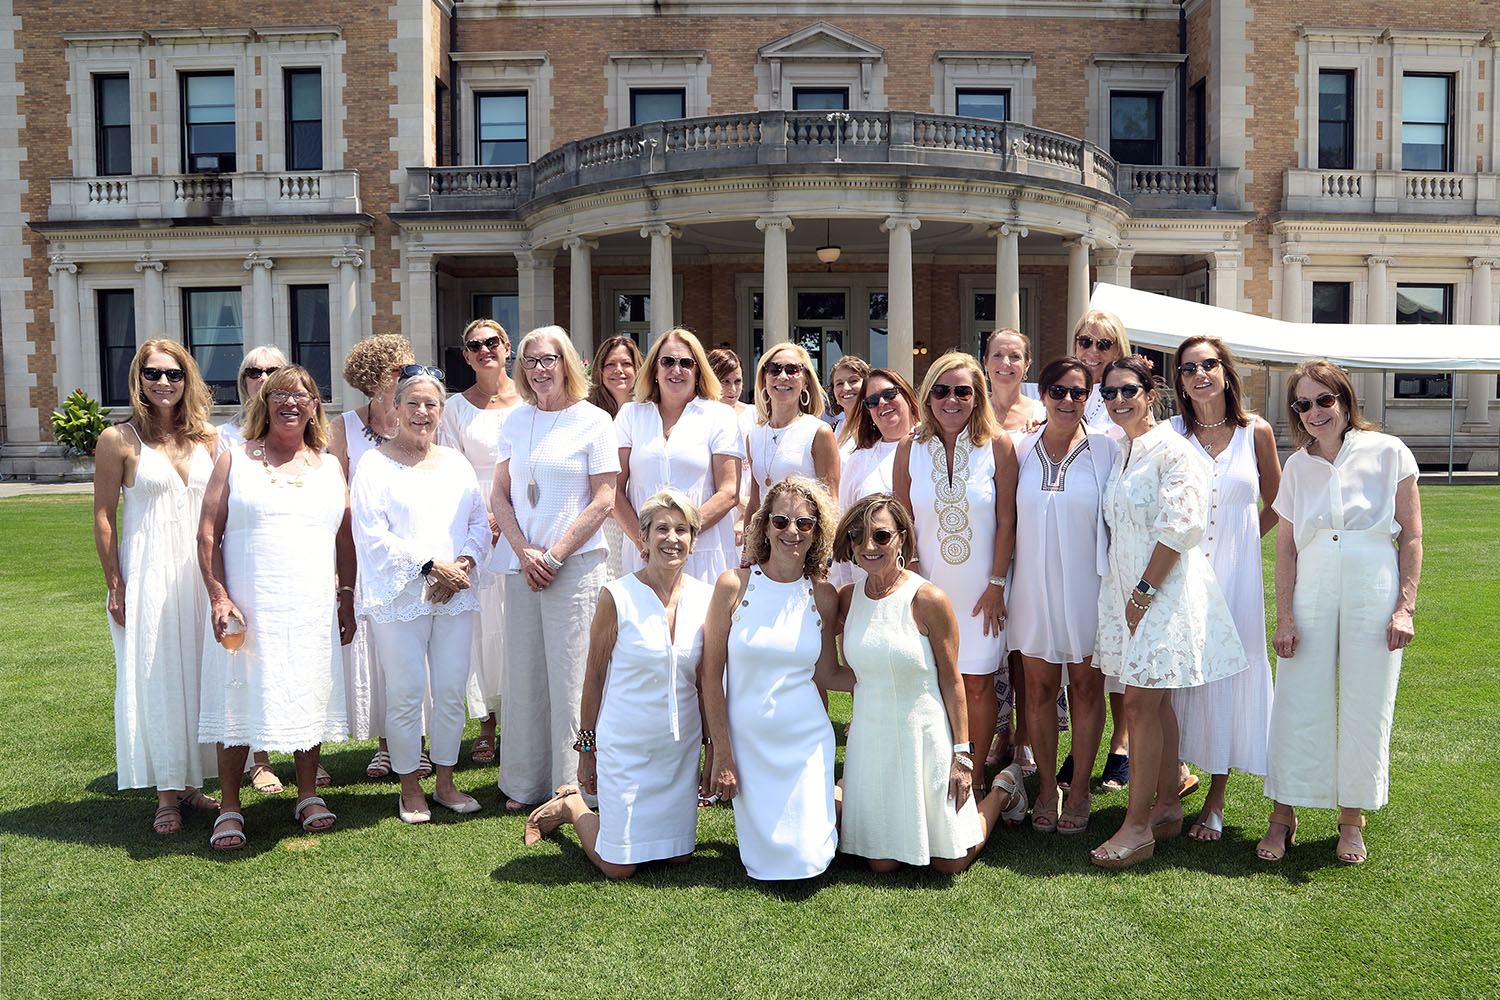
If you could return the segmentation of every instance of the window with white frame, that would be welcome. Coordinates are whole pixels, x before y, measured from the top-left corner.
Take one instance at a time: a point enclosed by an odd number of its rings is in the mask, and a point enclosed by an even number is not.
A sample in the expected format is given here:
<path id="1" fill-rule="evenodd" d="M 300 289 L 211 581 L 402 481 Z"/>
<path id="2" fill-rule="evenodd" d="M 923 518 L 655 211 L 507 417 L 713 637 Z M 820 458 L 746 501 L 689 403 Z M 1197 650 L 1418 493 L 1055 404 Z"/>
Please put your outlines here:
<path id="1" fill-rule="evenodd" d="M 806 90 L 810 101 L 812 91 L 832 92 L 842 88 L 847 96 L 847 108 L 851 110 L 883 110 L 886 105 L 884 86 L 886 67 L 883 48 L 825 22 L 820 22 L 773 41 L 757 50 L 756 78 L 757 84 L 756 107 L 761 110 L 793 110 L 798 90 Z"/>
<path id="2" fill-rule="evenodd" d="M 1094 53 L 1087 66 L 1089 123 L 1085 138 L 1111 150 L 1111 155 L 1120 162 L 1143 164 L 1174 164 L 1178 162 L 1180 138 L 1176 133 L 1179 109 L 1177 77 L 1187 57 L 1181 54 Z"/>
<path id="3" fill-rule="evenodd" d="M 457 102 L 461 119 L 457 124 L 459 136 L 463 137 L 461 154 L 466 164 L 484 164 L 481 153 L 506 156 L 504 163 L 525 163 L 536 159 L 553 145 L 551 81 L 553 73 L 547 53 L 543 51 L 453 53 L 453 58 L 458 67 Z M 481 96 L 504 96 L 519 99 L 484 107 L 487 123 L 481 124 Z M 486 141 L 516 143 L 507 147 L 484 147 Z M 525 131 L 522 137 L 519 126 L 523 121 Z"/>
<path id="4" fill-rule="evenodd" d="M 710 115 L 710 96 L 708 86 L 710 70 L 706 52 L 699 50 L 650 50 L 610 53 L 606 67 L 606 91 L 607 129 L 613 129 L 655 121 Z"/>
<path id="5" fill-rule="evenodd" d="M 187 173 L 210 173 L 233 172 L 236 168 L 236 127 L 235 78 L 232 72 L 184 73 L 181 77 L 181 96 L 183 143 L 183 171 Z"/>
<path id="6" fill-rule="evenodd" d="M 510 165 L 528 163 L 530 158 L 528 137 L 527 96 L 524 92 L 480 93 L 475 95 L 475 162 L 480 165 Z"/>
<path id="7" fill-rule="evenodd" d="M 946 50 L 935 53 L 932 71 L 935 84 L 932 108 L 935 113 L 1031 123 L 1035 104 L 1033 88 L 1036 72 L 1032 51 L 970 51 Z"/>
<path id="8" fill-rule="evenodd" d="M 1396 287 L 1396 325 L 1413 325 L 1451 324 L 1453 320 L 1453 286 L 1449 284 L 1399 283 Z M 1395 399 L 1449 399 L 1452 394 L 1452 379 L 1449 373 L 1397 373 L 1393 377 Z"/>
<path id="9" fill-rule="evenodd" d="M 232 404 L 237 402 L 237 385 L 238 369 L 243 353 L 243 317 L 241 305 L 241 289 L 237 287 L 195 287 L 183 289 L 184 344 L 189 350 L 213 393 L 215 404 Z"/>
<path id="10" fill-rule="evenodd" d="M 1454 162 L 1454 77 L 1450 74 L 1420 73 L 1405 73 L 1402 82 L 1402 118 L 1401 131 L 1402 167 L 1406 170 L 1452 171 Z"/>

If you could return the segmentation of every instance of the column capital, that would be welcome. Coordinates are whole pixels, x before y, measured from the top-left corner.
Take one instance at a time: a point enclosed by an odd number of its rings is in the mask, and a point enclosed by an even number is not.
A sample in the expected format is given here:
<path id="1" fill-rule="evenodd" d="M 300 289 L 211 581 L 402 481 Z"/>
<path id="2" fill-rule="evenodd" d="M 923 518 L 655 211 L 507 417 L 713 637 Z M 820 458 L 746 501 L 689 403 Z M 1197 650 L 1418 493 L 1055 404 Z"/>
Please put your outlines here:
<path id="1" fill-rule="evenodd" d="M 512 251 L 520 267 L 528 268 L 553 267 L 555 255 L 553 251 L 528 246 L 524 246 Z"/>
<path id="2" fill-rule="evenodd" d="M 1394 257 L 1387 255 L 1373 255 L 1366 257 L 1366 266 L 1372 268 L 1379 266 L 1387 266 L 1394 263 Z"/>
<path id="3" fill-rule="evenodd" d="M 274 263 L 272 259 L 263 256 L 257 251 L 252 251 L 246 255 L 243 265 L 246 270 L 252 270 L 257 267 L 263 267 L 267 272 L 274 267 Z"/>
<path id="4" fill-rule="evenodd" d="M 599 244 L 597 240 L 587 238 L 579 236 L 571 236 L 564 239 L 562 245 L 565 250 L 571 251 L 582 248 L 591 251 L 597 249 Z"/>
<path id="5" fill-rule="evenodd" d="M 62 254 L 54 254 L 49 259 L 48 272 L 53 275 L 64 273 L 72 275 L 78 273 L 79 265 Z"/>
<path id="6" fill-rule="evenodd" d="M 164 262 L 151 256 L 150 254 L 141 254 L 134 263 L 134 270 L 139 273 L 149 270 L 159 273 L 164 271 L 166 266 Z"/>
<path id="7" fill-rule="evenodd" d="M 1136 251 L 1133 247 L 1104 247 L 1096 250 L 1096 261 L 1102 266 L 1121 266 L 1128 267 L 1132 264 Z"/>
<path id="8" fill-rule="evenodd" d="M 777 216 L 773 217 L 763 217 L 755 219 L 755 225 L 758 230 L 764 232 L 769 228 L 782 228 L 789 232 L 794 230 L 793 220 L 786 216 Z"/>
<path id="9" fill-rule="evenodd" d="M 899 228 L 906 228 L 912 231 L 919 229 L 922 223 L 920 218 L 905 216 L 890 216 L 883 221 L 880 227 L 882 231 L 894 231 Z"/>
<path id="10" fill-rule="evenodd" d="M 1234 267 L 1240 267 L 1243 263 L 1243 252 L 1237 249 L 1231 250 L 1222 249 L 1212 251 L 1206 255 L 1212 265 L 1216 269 Z"/>
<path id="11" fill-rule="evenodd" d="M 1309 263 L 1310 259 L 1310 255 L 1304 253 L 1294 252 L 1283 253 L 1281 260 L 1284 265 L 1290 264 L 1297 265 L 1301 265 Z"/>
<path id="12" fill-rule="evenodd" d="M 1500 259 L 1492 257 L 1475 257 L 1470 260 L 1470 265 L 1472 269 L 1476 271 L 1487 268 L 1492 269 L 1500 265 Z"/>
<path id="13" fill-rule="evenodd" d="M 642 226 L 640 232 L 641 238 L 648 238 L 654 236 L 660 236 L 668 238 L 676 238 L 681 236 L 682 232 L 680 228 L 667 223 L 656 223 Z"/>
<path id="14" fill-rule="evenodd" d="M 987 235 L 993 238 L 1007 237 L 1012 235 L 1023 238 L 1029 235 L 1028 227 L 1014 223 L 991 224 L 987 230 Z"/>
<path id="15" fill-rule="evenodd" d="M 1064 247 L 1070 248 L 1081 247 L 1087 250 L 1092 250 L 1097 247 L 1097 241 L 1094 237 L 1083 235 L 1063 240 Z"/>
<path id="16" fill-rule="evenodd" d="M 335 255 L 331 259 L 331 266 L 336 269 L 345 266 L 357 268 L 363 265 L 363 250 L 353 246 L 345 246 Z"/>

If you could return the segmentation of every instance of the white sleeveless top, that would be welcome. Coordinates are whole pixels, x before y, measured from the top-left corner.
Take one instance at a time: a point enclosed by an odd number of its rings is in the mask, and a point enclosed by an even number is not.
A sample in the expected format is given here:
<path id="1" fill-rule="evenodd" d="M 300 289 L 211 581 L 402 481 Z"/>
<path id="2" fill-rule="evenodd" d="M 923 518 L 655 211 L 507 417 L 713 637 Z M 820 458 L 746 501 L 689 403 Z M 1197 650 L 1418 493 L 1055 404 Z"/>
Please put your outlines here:
<path id="1" fill-rule="evenodd" d="M 755 423 L 748 433 L 747 451 L 751 472 L 763 495 L 770 486 L 792 475 L 803 475 L 816 479 L 812 448 L 817 432 L 826 425 L 822 420 L 809 414 L 802 414 L 785 428 L 773 428 L 767 423 Z"/>

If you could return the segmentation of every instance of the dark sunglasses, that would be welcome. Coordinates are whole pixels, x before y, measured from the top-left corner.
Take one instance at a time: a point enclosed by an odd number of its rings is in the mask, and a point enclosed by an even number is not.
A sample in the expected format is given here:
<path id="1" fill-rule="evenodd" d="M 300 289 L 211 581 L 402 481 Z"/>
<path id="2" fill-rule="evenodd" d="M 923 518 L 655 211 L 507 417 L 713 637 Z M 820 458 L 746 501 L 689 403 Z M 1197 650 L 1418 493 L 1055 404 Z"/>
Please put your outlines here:
<path id="1" fill-rule="evenodd" d="M 1049 397 L 1054 400 L 1060 401 L 1069 397 L 1075 401 L 1081 401 L 1087 398 L 1089 392 L 1088 388 L 1064 386 L 1057 384 L 1048 385 L 1046 390 Z"/>
<path id="2" fill-rule="evenodd" d="M 1086 349 L 1097 347 L 1098 350 L 1108 352 L 1116 343 L 1114 340 L 1106 338 L 1095 339 L 1086 334 L 1082 334 L 1076 337 L 1076 342 L 1081 348 Z"/>
<path id="3" fill-rule="evenodd" d="M 1207 358 L 1200 363 L 1190 362 L 1185 362 L 1179 365 L 1177 370 L 1181 375 L 1191 376 L 1197 373 L 1200 369 L 1205 373 L 1210 373 L 1220 368 L 1223 363 L 1217 358 Z"/>
<path id="4" fill-rule="evenodd" d="M 1117 396 L 1129 400 L 1134 398 L 1139 394 L 1145 391 L 1145 387 L 1137 383 L 1120 386 L 1109 386 L 1100 388 L 1100 396 L 1107 401 L 1113 401 Z"/>
<path id="5" fill-rule="evenodd" d="M 666 369 L 678 368 L 685 372 L 693 371 L 696 367 L 696 362 L 694 358 L 690 357 L 677 357 L 663 355 L 659 357 L 658 362 L 661 368 Z"/>
<path id="6" fill-rule="evenodd" d="M 811 532 L 817 525 L 816 519 L 811 516 L 801 516 L 793 518 L 783 514 L 773 514 L 768 517 L 775 530 L 786 530 L 788 526 L 794 524 L 799 532 Z"/>
<path id="7" fill-rule="evenodd" d="M 491 336 L 483 340 L 470 340 L 465 343 L 465 347 L 470 353 L 477 354 L 484 350 L 496 350 L 502 342 L 502 338 L 498 336 Z"/>
<path id="8" fill-rule="evenodd" d="M 181 383 L 185 377 L 185 370 L 180 368 L 162 369 L 154 367 L 144 367 L 141 373 L 144 381 L 154 383 L 164 377 L 171 383 Z"/>
<path id="9" fill-rule="evenodd" d="M 435 367 L 410 364 L 401 367 L 398 371 L 398 376 L 403 379 L 419 375 L 426 375 L 445 383 L 445 373 L 440 369 Z"/>
<path id="10" fill-rule="evenodd" d="M 877 545 L 884 546 L 890 543 L 896 537 L 897 532 L 889 529 L 879 528 L 871 530 L 870 536 Z M 856 526 L 847 529 L 846 536 L 850 542 L 857 545 L 863 543 L 864 535 L 864 527 Z"/>
<path id="11" fill-rule="evenodd" d="M 938 399 L 945 399 L 951 393 L 958 399 L 968 399 L 972 397 L 975 391 L 972 385 L 950 385 L 942 383 L 937 383 L 930 388 L 930 395 Z"/>
<path id="12" fill-rule="evenodd" d="M 880 392 L 865 396 L 862 401 L 865 408 L 872 411 L 878 407 L 882 402 L 888 402 L 894 400 L 900 393 L 898 388 L 894 387 L 890 387 Z"/>
<path id="13" fill-rule="evenodd" d="M 255 379 L 269 376 L 280 370 L 280 366 L 268 367 L 261 367 L 251 366 L 244 369 L 243 374 L 246 379 Z"/>
<path id="14" fill-rule="evenodd" d="M 765 367 L 766 375 L 774 377 L 793 374 L 800 374 L 803 370 L 803 366 L 798 362 L 782 364 L 784 363 L 768 362 Z"/>
<path id="15" fill-rule="evenodd" d="M 1331 408 L 1339 402 L 1339 395 L 1332 393 L 1322 393 L 1315 398 L 1316 404 L 1321 408 Z M 1297 414 L 1305 414 L 1312 408 L 1314 401 L 1303 398 L 1299 398 L 1291 403 L 1291 407 Z"/>

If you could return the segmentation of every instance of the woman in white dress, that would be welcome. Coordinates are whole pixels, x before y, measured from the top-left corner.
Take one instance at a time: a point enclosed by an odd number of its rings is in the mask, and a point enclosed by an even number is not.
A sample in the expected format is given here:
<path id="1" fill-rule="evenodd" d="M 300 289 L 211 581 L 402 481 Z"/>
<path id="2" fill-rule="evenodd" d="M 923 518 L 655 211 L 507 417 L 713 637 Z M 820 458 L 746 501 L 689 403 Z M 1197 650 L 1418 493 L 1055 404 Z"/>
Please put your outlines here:
<path id="1" fill-rule="evenodd" d="M 617 415 L 620 408 L 631 401 L 637 374 L 644 362 L 635 341 L 630 336 L 616 335 L 605 339 L 599 346 L 592 361 L 587 401 L 605 412 L 612 421 Z M 607 579 L 617 579 L 625 572 L 623 558 L 627 543 L 619 523 L 612 518 L 606 518 L 602 531 L 608 547 L 607 566 Z"/>
<path id="2" fill-rule="evenodd" d="M 1107 568 L 1108 541 L 1102 517 L 1102 496 L 1119 448 L 1108 435 L 1088 432 L 1081 420 L 1091 385 L 1087 367 L 1075 357 L 1052 360 L 1042 371 L 1040 381 L 1048 418 L 1040 429 L 1024 436 L 1017 447 L 1018 479 L 1014 586 L 1010 593 L 1007 637 L 1024 664 L 1028 716 L 1048 721 L 1031 732 L 1040 784 L 1033 815 L 1032 828 L 1043 833 L 1079 834 L 1088 827 L 1091 804 L 1090 780 L 1105 722 L 1105 678 L 1093 663 L 1101 576 Z M 1053 769 L 1057 764 L 1057 729 L 1051 724 L 1060 688 L 1066 684 L 1073 722 L 1072 759 L 1086 762 L 1071 779 L 1065 812 Z"/>
<path id="3" fill-rule="evenodd" d="M 507 794 L 507 809 L 545 802 L 556 787 L 576 777 L 578 760 L 575 743 L 591 622 L 600 589 L 607 580 L 607 549 L 602 530 L 613 504 L 620 457 L 613 423 L 606 413 L 583 399 L 589 388 L 577 353 L 563 328 L 549 325 L 526 333 L 517 348 L 522 377 L 516 382 L 524 403 L 506 420 L 498 454 L 490 506 L 507 544 L 495 546 L 495 564 L 505 576 L 507 658 L 501 703 L 499 787 Z"/>
<path id="4" fill-rule="evenodd" d="M 338 462 L 326 454 L 327 425 L 316 380 L 301 366 L 282 366 L 250 403 L 243 426 L 249 440 L 221 454 L 208 485 L 198 535 L 198 560 L 210 603 L 209 635 L 205 636 L 200 739 L 217 741 L 222 807 L 209 843 L 218 850 L 237 850 L 247 843 L 238 782 L 251 746 L 294 754 L 297 788 L 294 818 L 309 833 L 331 829 L 336 818 L 316 791 L 320 743 L 344 738 L 345 730 L 341 645 L 353 639 L 355 559 L 348 517 L 347 492 Z M 220 643 L 232 641 L 231 628 L 238 629 L 240 648 L 232 652 Z"/>
<path id="5" fill-rule="evenodd" d="M 840 457 L 834 431 L 820 418 L 825 410 L 825 397 L 808 352 L 799 345 L 786 343 L 764 353 L 758 366 L 755 381 L 756 424 L 747 433 L 747 453 L 751 479 L 746 518 L 753 516 L 770 487 L 790 475 L 803 475 L 821 482 L 831 497 L 839 496 Z M 750 563 L 742 559 L 742 567 Z"/>
<path id="6" fill-rule="evenodd" d="M 835 561 L 860 561 L 866 577 L 839 592 L 842 652 L 849 665 L 834 674 L 834 687 L 857 681 L 858 691 L 846 749 L 840 816 L 840 851 L 866 858 L 872 870 L 888 873 L 902 864 L 928 866 L 947 875 L 961 872 L 976 858 L 1001 819 L 1018 822 L 1027 806 L 1019 765 L 1007 767 L 981 804 L 971 795 L 975 753 L 968 738 L 963 681 L 957 667 L 958 622 L 944 592 L 905 567 L 915 554 L 914 527 L 904 507 L 888 494 L 876 494 L 858 500 L 845 514 L 836 530 Z"/>
<path id="7" fill-rule="evenodd" d="M 367 397 L 366 405 L 349 410 L 330 423 L 328 450 L 339 462 L 351 489 L 361 460 L 396 433 L 397 421 L 394 393 L 400 369 L 415 362 L 410 343 L 400 335 L 385 334 L 368 337 L 356 344 L 347 356 L 342 373 L 346 383 Z M 385 681 L 364 618 L 358 617 L 354 640 L 343 649 L 346 718 L 352 740 L 377 739 L 377 748 L 366 768 L 368 778 L 387 778 L 393 773 L 386 736 L 386 714 Z M 431 773 L 432 765 L 424 750 L 418 761 L 422 778 Z M 430 700 L 424 707 L 424 716 L 430 713 Z"/>
<path id="8" fill-rule="evenodd" d="M 475 384 L 447 401 L 437 442 L 460 451 L 472 464 L 487 506 L 503 424 L 521 400 L 506 370 L 510 348 L 509 335 L 494 319 L 477 319 L 467 326 L 462 334 L 463 356 L 475 374 Z M 479 602 L 466 696 L 470 716 L 480 719 L 480 733 L 470 746 L 470 759 L 477 764 L 492 764 L 496 757 L 496 714 L 499 708 L 504 661 L 504 619 L 503 580 L 492 575 L 476 590 Z M 492 545 L 499 537 L 494 517 L 489 515 Z M 488 552 L 482 562 L 488 564 Z"/>
<path id="9" fill-rule="evenodd" d="M 1173 692 L 1173 703 L 1180 729 L 1179 756 L 1211 774 L 1206 800 L 1187 835 L 1201 842 L 1221 839 L 1229 769 L 1264 776 L 1273 682 L 1267 652 L 1261 538 L 1276 525 L 1277 516 L 1272 507 L 1282 478 L 1273 429 L 1267 421 L 1246 411 L 1235 357 L 1220 339 L 1202 335 L 1188 338 L 1177 349 L 1174 360 L 1179 413 L 1169 425 L 1200 450 L 1212 465 L 1210 524 L 1201 545 L 1211 564 L 1234 619 L 1250 668 L 1225 680 Z"/>
<path id="10" fill-rule="evenodd" d="M 1131 780 L 1127 810 L 1122 826 L 1090 856 L 1101 867 L 1122 868 L 1151 858 L 1156 840 L 1181 834 L 1183 822 L 1177 763 L 1178 730 L 1170 693 L 1229 677 L 1249 667 L 1241 641 L 1208 560 L 1199 546 L 1209 522 L 1210 474 L 1205 460 L 1179 434 L 1148 419 L 1157 394 L 1145 359 L 1130 356 L 1107 365 L 1102 396 L 1126 438 L 1104 490 L 1103 509 L 1111 533 L 1107 571 L 1100 589 L 1095 663 L 1105 675 L 1122 681 L 1130 734 Z"/>
<path id="11" fill-rule="evenodd" d="M 894 461 L 895 495 L 914 517 L 918 558 L 923 575 L 948 595 L 960 621 L 959 669 L 963 675 L 970 732 L 994 733 L 998 708 L 993 679 L 1005 654 L 1005 588 L 1015 540 L 1016 465 L 1013 444 L 995 423 L 982 371 L 974 357 L 949 351 L 930 367 L 918 395 L 922 410 L 914 437 L 899 444 Z M 984 788 L 983 771 L 975 774 L 976 789 Z"/>
<path id="12" fill-rule="evenodd" d="M 196 568 L 196 533 L 205 489 L 212 472 L 217 435 L 209 420 L 212 397 L 191 355 L 180 343 L 152 338 L 139 347 L 127 372 L 132 417 L 103 431 L 95 448 L 94 537 L 108 592 L 107 607 L 116 663 L 115 715 L 117 782 L 119 789 L 155 787 L 159 802 L 151 827 L 160 836 L 181 831 L 183 808 L 216 810 L 220 805 L 198 789 L 205 775 L 213 773 L 213 747 L 198 736 L 202 635 L 208 605 Z M 116 522 L 123 492 L 122 524 Z"/>
<path id="13" fill-rule="evenodd" d="M 864 382 L 871 370 L 870 364 L 857 355 L 844 354 L 835 364 L 830 374 L 831 404 L 838 409 L 831 422 L 841 455 L 846 456 L 852 449 L 858 408 L 864 396 Z"/>
<path id="14" fill-rule="evenodd" d="M 697 336 L 681 328 L 662 333 L 650 350 L 636 380 L 635 401 L 622 406 L 615 420 L 621 470 L 617 484 L 614 514 L 625 540 L 624 571 L 630 574 L 642 568 L 644 545 L 637 509 L 649 497 L 668 485 L 682 491 L 699 510 L 703 524 L 685 571 L 711 587 L 721 573 L 739 559 L 733 538 L 733 515 L 737 502 L 739 471 L 745 453 L 734 412 L 720 401 L 721 390 Z"/>
<path id="15" fill-rule="evenodd" d="M 918 408 L 914 391 L 903 375 L 888 369 L 873 369 L 865 379 L 865 392 L 854 418 L 853 449 L 842 459 L 840 481 L 840 508 L 847 512 L 862 498 L 876 494 L 891 494 L 894 489 L 894 463 L 897 446 L 909 438 L 915 424 Z M 858 582 L 864 580 L 864 571 L 856 560 L 835 563 L 834 569 L 844 571 L 838 576 L 848 582 Z"/>
<path id="16" fill-rule="evenodd" d="M 736 352 L 727 348 L 716 348 L 708 353 L 709 365 L 722 386 L 720 400 L 734 410 L 742 449 L 756 418 L 756 409 L 742 400 L 744 377 L 742 365 Z M 740 464 L 737 503 L 733 518 L 733 528 L 735 551 L 742 551 L 745 509 L 748 502 L 751 477 L 747 452 L 746 457 Z"/>
<path id="17" fill-rule="evenodd" d="M 747 528 L 746 549 L 756 564 L 724 573 L 716 584 L 707 622 L 700 694 L 714 752 L 705 790 L 733 802 L 737 838 L 742 862 L 751 878 L 770 881 L 810 878 L 824 872 L 835 854 L 837 839 L 834 794 L 835 740 L 821 696 L 837 665 L 835 646 L 837 592 L 819 577 L 829 561 L 836 519 L 833 499 L 819 483 L 804 476 L 792 476 L 772 485 Z"/>
<path id="18" fill-rule="evenodd" d="M 522 842 L 530 845 L 565 822 L 574 826 L 586 856 L 609 878 L 629 878 L 641 863 L 664 859 L 677 863 L 689 861 L 695 849 L 701 727 L 697 678 L 712 587 L 684 572 L 702 521 L 694 504 L 679 490 L 667 487 L 641 502 L 639 528 L 647 553 L 643 569 L 604 585 L 591 627 L 589 657 L 580 714 L 578 786 L 567 785 L 528 818 Z M 591 812 L 580 791 L 598 795 L 599 812 Z"/>
<path id="19" fill-rule="evenodd" d="M 1302 447 L 1288 459 L 1274 508 L 1279 517 L 1275 574 L 1276 630 L 1271 644 L 1278 657 L 1264 793 L 1274 801 L 1268 830 L 1256 849 L 1262 860 L 1279 861 L 1295 841 L 1297 806 L 1339 809 L 1336 859 L 1349 864 L 1363 863 L 1369 855 L 1363 837 L 1364 811 L 1381 809 L 1389 799 L 1389 747 L 1402 654 L 1415 635 L 1413 618 L 1422 565 L 1422 521 L 1416 460 L 1407 446 L 1363 419 L 1349 375 L 1333 363 L 1321 359 L 1302 362 L 1287 382 L 1288 414 L 1294 442 Z"/>

